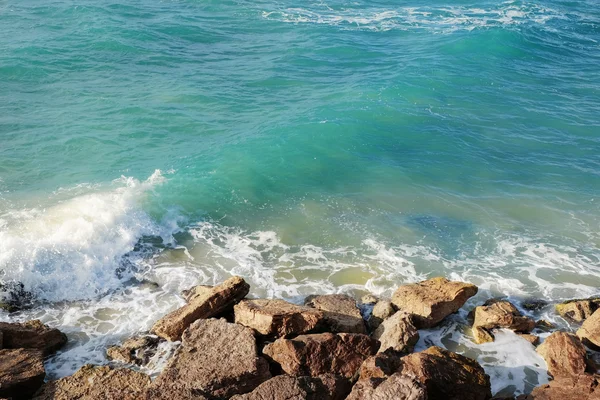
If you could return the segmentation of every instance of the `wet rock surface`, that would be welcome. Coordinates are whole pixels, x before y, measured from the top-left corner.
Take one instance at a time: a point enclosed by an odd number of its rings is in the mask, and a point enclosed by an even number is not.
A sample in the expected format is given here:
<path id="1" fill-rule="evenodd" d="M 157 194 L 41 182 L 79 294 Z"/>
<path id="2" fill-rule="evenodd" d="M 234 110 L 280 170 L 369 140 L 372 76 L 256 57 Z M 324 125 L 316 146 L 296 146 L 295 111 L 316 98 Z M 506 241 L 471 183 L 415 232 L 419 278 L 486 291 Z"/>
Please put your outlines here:
<path id="1" fill-rule="evenodd" d="M 474 311 L 473 334 L 476 343 L 483 343 L 493 341 L 494 337 L 492 330 L 500 328 L 510 329 L 516 332 L 528 333 L 535 328 L 535 321 L 528 317 L 522 316 L 518 309 L 514 305 L 507 301 L 490 300 L 483 305 L 476 307 Z"/>
<path id="2" fill-rule="evenodd" d="M 63 347 L 67 342 L 67 336 L 60 331 L 49 327 L 38 320 L 33 320 L 21 323 L 12 323 L 0 322 L 0 332 L 2 336 L 2 348 L 9 349 L 25 348 L 30 349 L 38 349 L 45 355 L 51 354 Z"/>

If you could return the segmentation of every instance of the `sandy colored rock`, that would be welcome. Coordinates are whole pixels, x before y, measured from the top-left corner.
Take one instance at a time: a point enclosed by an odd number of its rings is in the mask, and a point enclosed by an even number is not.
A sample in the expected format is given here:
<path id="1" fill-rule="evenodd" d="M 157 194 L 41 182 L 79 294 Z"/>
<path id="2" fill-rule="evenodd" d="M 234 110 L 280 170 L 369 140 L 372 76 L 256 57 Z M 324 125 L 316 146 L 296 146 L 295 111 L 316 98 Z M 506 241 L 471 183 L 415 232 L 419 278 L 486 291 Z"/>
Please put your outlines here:
<path id="1" fill-rule="evenodd" d="M 34 349 L 4 349 L 0 351 L 0 397 L 13 398 L 14 400 L 29 399 L 34 392 L 42 385 L 45 377 L 42 352 Z"/>
<path id="2" fill-rule="evenodd" d="M 306 298 L 305 305 L 322 311 L 324 315 L 323 322 L 323 326 L 326 331 L 337 333 L 366 333 L 366 328 L 360 311 L 356 305 L 356 301 L 352 297 L 341 294 L 310 296 Z"/>
<path id="3" fill-rule="evenodd" d="M 532 345 L 536 346 L 539 344 L 540 340 L 539 336 L 531 334 L 516 334 L 520 337 L 526 340 L 532 344 Z"/>
<path id="4" fill-rule="evenodd" d="M 474 311 L 473 334 L 476 343 L 484 343 L 494 339 L 492 331 L 494 329 L 503 328 L 512 330 L 517 332 L 526 333 L 530 332 L 535 326 L 535 321 L 528 317 L 523 316 L 514 305 L 507 301 L 492 300 L 487 302 L 482 306 L 476 307 Z"/>
<path id="5" fill-rule="evenodd" d="M 385 351 L 377 354 L 366 359 L 361 366 L 359 372 L 359 379 L 362 380 L 376 378 L 376 379 L 387 378 L 396 372 L 401 367 L 401 359 L 399 355 L 392 351 Z"/>
<path id="6" fill-rule="evenodd" d="M 596 298 L 591 299 L 572 300 L 557 304 L 556 303 L 555 309 L 561 316 L 572 321 L 581 322 L 591 316 L 600 306 L 600 299 Z"/>
<path id="7" fill-rule="evenodd" d="M 279 339 L 263 348 L 263 353 L 275 362 L 279 364 L 286 374 L 298 376 L 317 376 L 330 373 L 350 378 L 356 373 L 365 359 L 376 353 L 379 345 L 377 341 L 366 335 L 341 333 L 339 334 L 323 333 L 319 334 L 302 335 L 292 339 Z"/>
<path id="8" fill-rule="evenodd" d="M 517 400 L 600 400 L 600 391 L 599 386 L 600 382 L 597 375 L 582 374 L 575 377 L 558 378 L 547 384 L 537 387 L 528 395 L 519 396 Z"/>
<path id="9" fill-rule="evenodd" d="M 475 343 L 480 344 L 491 342 L 493 342 L 495 339 L 494 335 L 489 331 L 485 329 L 478 327 L 474 327 L 472 328 L 472 332 L 473 338 Z"/>
<path id="10" fill-rule="evenodd" d="M 159 341 L 158 337 L 150 336 L 137 336 L 126 340 L 119 346 L 112 346 L 107 349 L 107 358 L 113 360 L 136 365 L 144 365 L 148 363 L 150 359 L 156 352 Z"/>
<path id="11" fill-rule="evenodd" d="M 576 336 L 565 332 L 555 332 L 548 336 L 545 340 L 536 350 L 547 363 L 549 373 L 555 378 L 562 377 L 568 377 L 585 373 L 586 366 L 586 351 L 584 346 Z"/>
<path id="12" fill-rule="evenodd" d="M 381 324 L 385 320 L 393 315 L 396 311 L 392 305 L 391 301 L 385 300 L 379 300 L 375 305 L 369 318 L 368 322 L 369 328 L 373 331 L 377 329 Z"/>
<path id="13" fill-rule="evenodd" d="M 324 317 L 323 312 L 314 308 L 304 306 L 300 306 L 281 300 L 257 299 L 253 300 L 243 300 L 234 307 L 235 318 L 235 322 L 253 329 L 260 334 L 266 336 L 284 337 L 290 335 L 294 335 L 306 333 L 315 330 L 322 322 Z"/>
<path id="14" fill-rule="evenodd" d="M 251 330 L 238 324 L 229 323 L 222 319 L 213 319 L 205 320 L 201 319 L 193 323 L 185 332 L 182 337 L 182 344 L 163 371 L 153 383 L 153 388 L 166 391 L 175 382 L 179 382 L 181 390 L 191 390 L 207 397 L 228 398 L 236 394 L 241 394 L 249 392 L 271 377 L 266 359 L 257 356 L 257 347 L 255 338 Z"/>
<path id="15" fill-rule="evenodd" d="M 85 365 L 73 375 L 55 381 L 51 381 L 43 385 L 39 392 L 35 395 L 34 400 L 128 400 L 139 400 L 150 383 L 150 378 L 145 374 L 124 368 L 120 369 L 113 369 L 107 366 L 101 366 Z"/>
<path id="16" fill-rule="evenodd" d="M 377 328 L 373 334 L 374 338 L 380 341 L 381 345 L 378 352 L 382 352 L 391 349 L 398 352 L 408 353 L 412 351 L 419 338 L 419 334 L 415 326 L 413 325 L 411 315 L 400 311 L 387 319 Z"/>
<path id="17" fill-rule="evenodd" d="M 595 349 L 600 348 L 600 310 L 596 310 L 592 315 L 585 320 L 580 328 L 576 333 L 583 343 Z"/>
<path id="18" fill-rule="evenodd" d="M 221 284 L 213 287 L 209 290 L 205 290 L 207 286 L 201 286 L 202 289 L 192 290 L 194 294 L 187 297 L 191 300 L 182 307 L 168 314 L 155 323 L 152 328 L 151 332 L 162 338 L 172 341 L 180 340 L 183 333 L 193 322 L 199 319 L 207 319 L 218 315 L 231 308 L 248 294 L 249 290 L 249 285 L 240 277 L 234 276 Z"/>
<path id="19" fill-rule="evenodd" d="M 438 347 L 431 347 L 419 353 L 414 353 L 402 358 L 402 364 L 398 372 L 405 376 L 413 377 L 424 385 L 429 399 L 462 400 L 485 400 L 491 398 L 490 378 L 479 364 L 474 360 Z"/>
<path id="20" fill-rule="evenodd" d="M 447 316 L 458 311 L 470 297 L 474 296 L 478 290 L 476 286 L 468 283 L 454 281 L 450 281 L 441 277 L 437 277 L 419 283 L 403 285 L 397 289 L 392 298 L 393 305 L 398 309 L 414 315 L 414 323 L 417 328 L 431 328 L 440 322 Z"/>
<path id="21" fill-rule="evenodd" d="M 374 304 L 378 302 L 378 297 L 372 294 L 366 294 L 361 297 L 361 304 L 367 305 L 372 304 Z"/>
<path id="22" fill-rule="evenodd" d="M 346 400 L 430 400 L 435 398 L 428 397 L 424 385 L 414 378 L 396 373 L 384 380 L 378 379 L 369 379 L 359 380 L 354 386 L 351 393 Z"/>
<path id="23" fill-rule="evenodd" d="M 234 396 L 230 400 L 344 400 L 352 388 L 349 380 L 338 376 L 329 374 L 317 377 L 309 377 L 305 376 L 297 377 L 286 375 L 277 376 L 263 383 L 252 392 L 247 394 Z"/>
<path id="24" fill-rule="evenodd" d="M 45 356 L 53 353 L 59 349 L 67 343 L 67 339 L 66 335 L 57 329 L 51 328 L 44 324 L 38 320 L 32 320 L 22 323 L 12 323 L 0 322 L 0 331 L 2 334 L 2 348 L 9 349 L 25 348 L 32 349 L 37 349 L 43 352 Z"/>

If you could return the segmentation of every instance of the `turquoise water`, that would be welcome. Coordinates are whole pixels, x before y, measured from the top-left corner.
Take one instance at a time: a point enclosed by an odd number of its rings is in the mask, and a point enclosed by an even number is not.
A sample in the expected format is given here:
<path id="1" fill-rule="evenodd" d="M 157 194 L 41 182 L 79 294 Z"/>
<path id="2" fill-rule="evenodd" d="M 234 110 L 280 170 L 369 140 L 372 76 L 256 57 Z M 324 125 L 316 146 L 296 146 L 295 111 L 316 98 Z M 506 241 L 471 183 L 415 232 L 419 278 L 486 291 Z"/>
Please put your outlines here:
<path id="1" fill-rule="evenodd" d="M 311 292 L 389 293 L 398 284 L 440 274 L 477 283 L 485 292 L 523 298 L 535 296 L 552 300 L 597 293 L 600 282 L 600 14 L 596 1 L 357 1 L 353 2 L 233 1 L 146 1 L 75 3 L 68 1 L 1 1 L 0 6 L 0 267 L 3 281 L 20 281 L 44 303 L 37 315 L 89 339 L 99 332 L 118 336 L 146 326 L 161 313 L 176 306 L 171 294 L 192 284 L 217 282 L 233 273 L 242 274 L 253 284 L 253 294 L 298 299 Z M 161 289 L 145 293 L 130 277 L 158 282 Z M 68 313 L 57 300 L 87 300 Z M 134 318 L 144 300 L 157 308 Z M 96 313 L 109 307 L 120 325 Z M 141 300 L 127 309 L 132 289 Z M 65 371 L 79 364 L 67 355 L 69 366 L 59 365 Z"/>

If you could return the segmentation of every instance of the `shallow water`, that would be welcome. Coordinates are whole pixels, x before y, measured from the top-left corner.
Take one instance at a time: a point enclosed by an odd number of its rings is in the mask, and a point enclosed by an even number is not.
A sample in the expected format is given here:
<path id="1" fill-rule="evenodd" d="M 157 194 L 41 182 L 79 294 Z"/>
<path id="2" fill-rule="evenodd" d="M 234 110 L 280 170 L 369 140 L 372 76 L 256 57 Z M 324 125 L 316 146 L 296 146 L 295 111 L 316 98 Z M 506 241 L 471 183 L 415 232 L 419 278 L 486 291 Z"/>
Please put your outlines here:
<path id="1" fill-rule="evenodd" d="M 508 296 L 517 303 L 533 297 L 554 301 L 597 294 L 600 283 L 600 12 L 594 2 L 540 1 L 377 2 L 167 1 L 95 2 L 92 6 L 59 0 L 44 2 L 0 2 L 0 280 L 21 282 L 36 295 L 36 308 L 20 314 L 1 315 L 6 321 L 36 317 L 69 333 L 70 345 L 47 364 L 51 377 L 69 375 L 85 362 L 103 363 L 105 346 L 151 326 L 158 317 L 183 303 L 177 293 L 194 284 L 215 284 L 235 273 L 243 276 L 252 284 L 252 295 L 301 300 L 306 294 L 344 292 L 358 296 L 367 290 L 386 297 L 400 284 L 438 275 L 474 282 L 481 293 L 439 330 L 423 333 L 419 347 L 437 343 L 478 358 L 492 376 L 494 391 L 521 393 L 546 380 L 545 365 L 532 349 L 506 332 L 493 345 L 473 346 L 464 325 L 467 311 L 490 296 Z M 566 327 L 549 306 L 535 313 Z"/>

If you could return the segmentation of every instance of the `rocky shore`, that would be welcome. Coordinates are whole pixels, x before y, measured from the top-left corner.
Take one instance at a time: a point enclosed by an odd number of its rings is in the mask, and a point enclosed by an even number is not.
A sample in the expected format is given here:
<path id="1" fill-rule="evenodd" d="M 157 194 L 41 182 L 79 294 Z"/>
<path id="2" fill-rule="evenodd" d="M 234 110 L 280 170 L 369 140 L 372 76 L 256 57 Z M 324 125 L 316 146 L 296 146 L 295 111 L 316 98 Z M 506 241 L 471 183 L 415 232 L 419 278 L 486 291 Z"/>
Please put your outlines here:
<path id="1" fill-rule="evenodd" d="M 186 304 L 157 321 L 149 332 L 106 349 L 106 354 L 118 367 L 86 365 L 72 376 L 45 382 L 44 359 L 68 343 L 66 335 L 35 320 L 22 323 L 0 323 L 0 399 L 67 400 L 118 399 L 221 400 L 481 400 L 492 399 L 490 378 L 475 360 L 436 346 L 414 353 L 420 330 L 434 328 L 449 315 L 458 311 L 479 290 L 475 285 L 438 278 L 400 286 L 389 300 L 366 296 L 359 302 L 345 294 L 308 296 L 303 306 L 276 299 L 248 299 L 249 285 L 240 277 L 233 277 L 216 286 L 196 286 L 185 292 Z M 588 354 L 588 349 L 597 350 L 600 346 L 600 299 L 593 298 L 569 301 L 556 306 L 556 313 L 581 326 L 574 334 L 555 330 L 539 344 L 541 338 L 530 333 L 537 327 L 553 330 L 550 324 L 523 316 L 514 305 L 505 300 L 491 299 L 473 309 L 470 314 L 473 340 L 477 343 L 494 342 L 497 329 L 510 329 L 537 347 L 537 351 L 546 362 L 552 381 L 516 398 L 522 400 L 600 399 L 598 366 Z M 163 340 L 181 343 L 159 375 L 154 380 L 136 368 L 147 364 Z"/>

